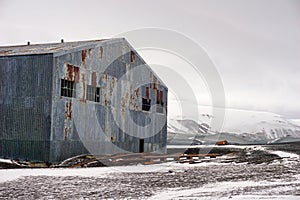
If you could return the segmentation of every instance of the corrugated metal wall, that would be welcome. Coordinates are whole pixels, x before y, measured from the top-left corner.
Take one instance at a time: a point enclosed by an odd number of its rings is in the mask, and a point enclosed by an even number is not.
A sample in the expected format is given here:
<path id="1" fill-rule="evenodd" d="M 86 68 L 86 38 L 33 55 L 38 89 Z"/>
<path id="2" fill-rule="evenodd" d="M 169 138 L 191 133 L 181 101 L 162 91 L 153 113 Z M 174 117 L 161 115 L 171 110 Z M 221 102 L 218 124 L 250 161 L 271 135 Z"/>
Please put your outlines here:
<path id="1" fill-rule="evenodd" d="M 0 57 L 0 157 L 36 161 L 44 161 L 57 162 L 76 155 L 90 152 L 98 155 L 125 152 L 138 152 L 142 149 L 139 143 L 143 143 L 143 150 L 147 152 L 154 151 L 165 152 L 167 132 L 166 112 L 160 113 L 153 107 L 148 111 L 142 111 L 142 98 L 151 98 L 151 107 L 155 105 L 158 100 L 157 91 L 162 92 L 162 107 L 166 110 L 167 104 L 167 89 L 139 56 L 124 39 L 115 39 L 102 42 L 97 42 L 79 47 L 74 47 L 67 51 L 44 55 L 10 56 Z M 76 97 L 66 97 L 61 94 L 62 80 L 74 82 Z M 88 100 L 86 95 L 88 86 L 100 88 L 99 103 Z"/>
<path id="2" fill-rule="evenodd" d="M 108 154 L 124 152 L 139 152 L 140 138 L 145 138 L 144 151 L 156 151 L 165 152 L 167 128 L 166 124 L 166 114 L 157 114 L 155 109 L 149 112 L 142 111 L 142 99 L 146 94 L 146 87 L 150 87 L 150 91 L 151 104 L 154 105 L 156 101 L 156 90 L 159 88 L 163 93 L 164 109 L 167 105 L 167 89 L 154 75 L 148 66 L 147 66 L 135 73 L 127 73 L 137 66 L 145 64 L 143 60 L 135 53 L 125 39 L 117 42 L 106 42 L 101 45 L 93 46 L 89 48 L 81 49 L 68 54 L 56 56 L 54 59 L 55 70 L 54 68 L 53 113 L 52 139 L 51 146 L 51 161 L 59 160 L 76 155 L 78 151 L 84 152 L 89 151 L 94 154 Z M 61 85 L 61 79 L 72 80 L 76 81 L 76 98 L 62 97 L 60 93 Z M 93 85 L 100 88 L 100 103 L 94 102 L 86 100 L 86 91 L 87 85 Z M 157 134 L 151 134 L 157 130 L 152 127 L 146 130 L 139 127 L 144 127 L 149 123 L 150 117 L 154 124 L 165 120 L 163 125 Z M 148 82 L 140 88 L 135 88 L 133 84 L 139 80 Z M 70 74 L 68 68 L 72 66 L 80 69 Z M 139 126 L 132 126 L 131 120 L 135 122 Z M 72 116 L 66 115 L 71 110 Z"/>
<path id="3" fill-rule="evenodd" d="M 52 55 L 31 55 L 29 56 L 16 56 L 0 57 L 0 153 L 1 157 L 13 158 L 27 160 L 48 161 L 49 157 L 51 117 L 51 101 L 52 79 L 52 73 L 53 59 Z"/>

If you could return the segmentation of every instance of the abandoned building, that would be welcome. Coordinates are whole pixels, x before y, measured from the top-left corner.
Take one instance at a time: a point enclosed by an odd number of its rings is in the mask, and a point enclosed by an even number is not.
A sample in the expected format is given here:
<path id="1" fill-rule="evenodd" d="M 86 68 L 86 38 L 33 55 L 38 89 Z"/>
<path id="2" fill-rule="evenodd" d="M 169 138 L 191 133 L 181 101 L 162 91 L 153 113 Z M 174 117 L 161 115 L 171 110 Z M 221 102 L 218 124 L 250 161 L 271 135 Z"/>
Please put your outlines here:
<path id="1" fill-rule="evenodd" d="M 32 161 L 53 162 L 58 162 L 70 157 L 81 154 L 90 153 L 97 155 L 102 155 L 131 152 L 155 152 L 164 153 L 166 149 L 167 127 L 167 97 L 168 89 L 128 42 L 123 38 L 73 42 L 64 42 L 48 44 L 30 44 L 19 46 L 12 46 L 0 47 L 0 158 L 6 158 Z"/>

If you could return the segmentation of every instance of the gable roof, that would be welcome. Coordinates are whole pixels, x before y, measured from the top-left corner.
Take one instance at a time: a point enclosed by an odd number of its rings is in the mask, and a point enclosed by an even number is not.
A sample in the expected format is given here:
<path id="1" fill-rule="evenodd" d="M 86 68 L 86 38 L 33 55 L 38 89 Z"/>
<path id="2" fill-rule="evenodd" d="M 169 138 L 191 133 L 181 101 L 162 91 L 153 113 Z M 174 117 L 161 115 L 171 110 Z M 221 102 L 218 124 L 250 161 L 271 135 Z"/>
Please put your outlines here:
<path id="1" fill-rule="evenodd" d="M 0 56 L 7 56 L 22 55 L 43 54 L 51 54 L 68 51 L 69 50 L 80 48 L 85 48 L 85 47 L 97 45 L 101 43 L 108 42 L 113 42 L 122 40 L 125 38 L 115 38 L 111 39 L 106 39 L 96 40 L 82 41 L 70 42 L 56 43 L 36 44 L 25 45 L 11 46 L 0 46 Z"/>
<path id="2" fill-rule="evenodd" d="M 128 42 L 125 38 L 112 38 L 108 39 L 92 40 L 71 42 L 55 43 L 33 44 L 27 45 L 5 46 L 0 46 L 0 57 L 10 56 L 31 55 L 50 54 L 54 54 L 54 56 L 58 56 L 75 51 L 80 50 L 91 48 L 95 47 L 95 46 L 114 43 L 125 41 L 129 47 L 133 50 L 142 62 L 145 63 L 149 70 L 151 70 L 155 77 L 159 80 L 161 84 L 165 86 L 167 90 L 168 90 L 166 86 L 162 80 L 160 78 L 153 70 L 144 60 L 134 49 Z"/>

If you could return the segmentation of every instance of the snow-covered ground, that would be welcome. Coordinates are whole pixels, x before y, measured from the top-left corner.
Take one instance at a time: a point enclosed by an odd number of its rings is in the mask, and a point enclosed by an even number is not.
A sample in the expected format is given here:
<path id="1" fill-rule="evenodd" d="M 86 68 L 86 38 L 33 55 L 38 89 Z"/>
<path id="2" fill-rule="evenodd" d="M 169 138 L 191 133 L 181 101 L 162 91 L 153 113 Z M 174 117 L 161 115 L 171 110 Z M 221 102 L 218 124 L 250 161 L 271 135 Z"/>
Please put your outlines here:
<path id="1" fill-rule="evenodd" d="M 12 164 L 12 161 L 7 159 L 1 159 L 0 157 L 0 162 L 5 163 Z"/>
<path id="2" fill-rule="evenodd" d="M 297 184 L 299 189 L 299 178 L 298 180 L 289 182 L 276 181 L 254 181 L 222 182 L 205 184 L 201 188 L 191 189 L 187 189 L 183 190 L 180 188 L 176 188 L 166 191 L 161 192 L 149 198 L 150 200 L 161 199 L 167 200 L 170 199 L 201 199 L 205 200 L 224 199 L 235 199 L 239 200 L 241 199 L 246 200 L 251 199 L 276 199 L 295 200 L 300 198 L 292 195 L 293 191 L 293 186 Z M 286 193 L 290 191 L 290 194 Z M 281 195 L 285 193 L 287 195 Z"/>
<path id="3" fill-rule="evenodd" d="M 0 184 L 7 181 L 11 181 L 25 176 L 60 176 L 64 177 L 69 176 L 76 176 L 91 177 L 89 176 L 98 177 L 106 177 L 112 174 L 133 173 L 137 173 L 158 172 L 167 171 L 175 168 L 182 165 L 175 163 L 162 163 L 164 164 L 147 165 L 125 166 L 103 167 L 78 168 L 45 168 L 11 169 L 0 169 Z"/>
<path id="4" fill-rule="evenodd" d="M 174 162 L 151 165 L 122 166 L 114 167 L 84 168 L 26 169 L 12 169 L 0 170 L 0 198 L 11 199 L 86 199 L 105 199 L 109 198 L 118 199 L 143 199 L 147 198 L 152 199 L 258 199 L 299 199 L 300 191 L 300 166 L 299 155 L 292 153 L 283 152 L 278 150 L 270 150 L 263 147 L 248 146 L 242 152 L 244 156 L 249 157 L 262 151 L 269 153 L 277 154 L 280 158 L 270 154 L 265 154 L 273 159 L 257 164 L 250 162 L 237 162 L 239 158 L 237 158 L 233 155 L 219 157 L 197 164 L 190 164 L 186 163 L 182 164 Z M 265 159 L 259 156 L 252 158 L 257 159 Z"/>

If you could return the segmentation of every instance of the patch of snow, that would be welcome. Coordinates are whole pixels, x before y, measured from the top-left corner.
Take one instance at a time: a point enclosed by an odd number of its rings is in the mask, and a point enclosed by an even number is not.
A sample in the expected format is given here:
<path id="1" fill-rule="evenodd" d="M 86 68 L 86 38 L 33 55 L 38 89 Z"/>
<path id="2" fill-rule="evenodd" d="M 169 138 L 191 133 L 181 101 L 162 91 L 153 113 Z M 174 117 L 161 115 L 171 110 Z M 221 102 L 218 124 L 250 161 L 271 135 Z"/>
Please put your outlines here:
<path id="1" fill-rule="evenodd" d="M 290 153 L 282 151 L 267 151 L 273 154 L 275 154 L 281 157 L 282 158 L 297 158 L 298 160 L 299 156 L 299 155 L 292 153 Z"/>
<path id="2" fill-rule="evenodd" d="M 3 182 L 12 180 L 17 179 L 24 176 L 37 176 L 41 175 L 50 176 L 93 176 L 100 177 L 107 176 L 111 173 L 124 173 L 122 172 L 131 173 L 152 172 L 165 171 L 176 168 L 179 169 L 183 166 L 177 163 L 164 163 L 160 164 L 148 165 L 124 166 L 105 167 L 85 168 L 50 168 L 32 169 L 34 168 L 28 169 L 0 169 L 0 182 Z"/>
<path id="3" fill-rule="evenodd" d="M 160 192 L 153 196 L 148 199 L 159 199 L 183 199 L 186 197 L 197 197 L 197 199 L 237 199 L 261 199 L 262 195 L 264 198 L 262 199 L 298 199 L 300 198 L 290 195 L 269 195 L 270 190 L 264 189 L 265 194 L 261 195 L 262 194 L 252 195 L 239 195 L 235 196 L 230 194 L 233 190 L 240 190 L 247 187 L 253 187 L 260 186 L 258 187 L 270 186 L 274 186 L 275 189 L 278 190 L 278 184 L 281 187 L 285 185 L 289 186 L 294 183 L 300 183 L 300 179 L 296 181 L 286 183 L 282 182 L 276 182 L 260 181 L 261 182 L 252 181 L 227 182 L 212 183 L 206 184 L 199 188 L 187 189 L 176 188 L 170 189 L 166 191 Z M 222 193 L 228 194 L 224 196 L 217 196 Z"/>
<path id="4" fill-rule="evenodd" d="M 1 159 L 0 157 L 0 162 L 5 163 L 7 163 L 12 164 L 13 162 L 11 160 L 7 159 Z"/>
<path id="5" fill-rule="evenodd" d="M 229 200 L 227 199 L 234 200 L 267 200 L 299 200 L 299 197 L 290 195 L 278 195 L 274 196 L 266 195 L 238 195 L 236 196 L 231 196 L 231 198 L 227 197 L 222 197 L 217 199 L 222 200 Z M 213 200 L 216 198 L 202 198 L 205 199 L 209 200 Z"/>
<path id="6" fill-rule="evenodd" d="M 196 148 L 227 148 L 236 148 L 243 149 L 247 148 L 248 149 L 261 150 L 265 150 L 266 148 L 260 145 L 227 145 L 223 146 L 215 145 L 167 145 L 167 148 L 172 149 L 179 149 Z"/>

